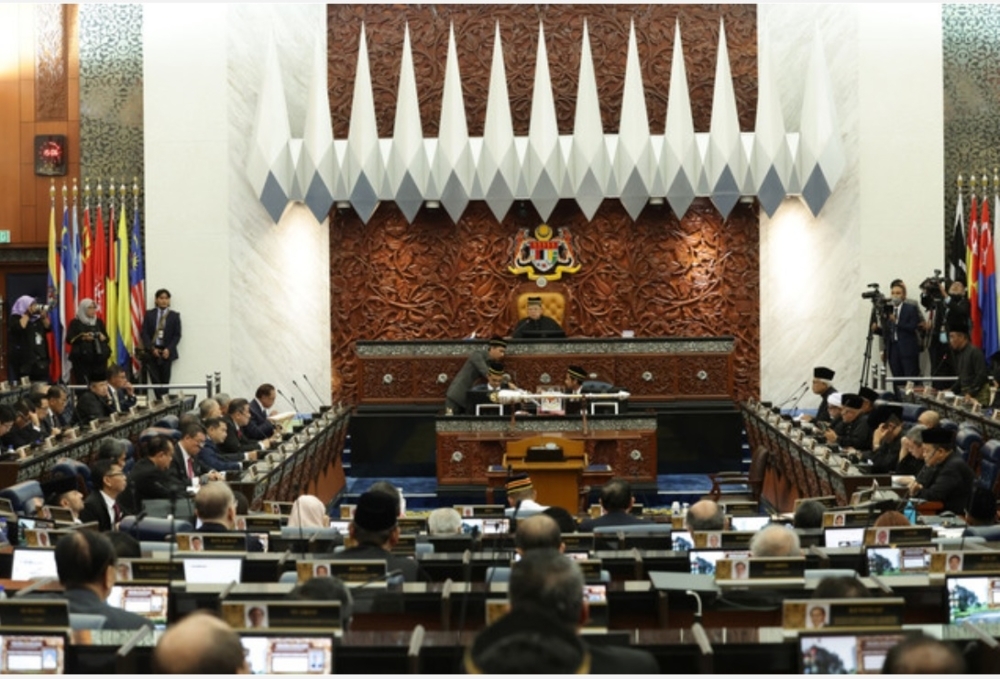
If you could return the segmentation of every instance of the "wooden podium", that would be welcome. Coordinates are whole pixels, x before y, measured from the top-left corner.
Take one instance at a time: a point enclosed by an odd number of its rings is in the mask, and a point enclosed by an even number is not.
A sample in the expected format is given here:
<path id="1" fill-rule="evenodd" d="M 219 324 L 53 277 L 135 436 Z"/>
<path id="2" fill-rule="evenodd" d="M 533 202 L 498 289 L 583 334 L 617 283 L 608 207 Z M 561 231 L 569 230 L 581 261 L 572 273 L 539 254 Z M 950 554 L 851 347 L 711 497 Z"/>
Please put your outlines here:
<path id="1" fill-rule="evenodd" d="M 517 473 L 526 473 L 530 476 L 537 495 L 537 502 L 541 505 L 562 507 L 574 515 L 578 513 L 580 505 L 580 484 L 582 473 L 588 464 L 583 441 L 566 438 L 558 435 L 546 434 L 523 439 L 508 441 L 503 461 L 503 466 Z M 561 449 L 563 453 L 563 461 L 540 462 L 529 461 L 528 449 L 548 446 L 549 443 Z"/>

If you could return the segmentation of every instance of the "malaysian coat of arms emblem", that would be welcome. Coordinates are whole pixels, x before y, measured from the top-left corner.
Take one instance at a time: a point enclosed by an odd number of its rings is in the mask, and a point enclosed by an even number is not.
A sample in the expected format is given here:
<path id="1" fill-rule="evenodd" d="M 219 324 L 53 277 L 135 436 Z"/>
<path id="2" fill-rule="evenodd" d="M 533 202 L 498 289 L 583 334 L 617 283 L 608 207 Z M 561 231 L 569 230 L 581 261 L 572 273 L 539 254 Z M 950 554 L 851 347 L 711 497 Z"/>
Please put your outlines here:
<path id="1" fill-rule="evenodd" d="M 514 246 L 514 263 L 508 270 L 514 274 L 526 274 L 530 280 L 559 280 L 563 274 L 577 273 L 581 268 L 576 259 L 572 243 L 572 235 L 568 227 L 561 227 L 555 232 L 546 224 L 542 224 L 535 228 L 533 237 L 527 229 L 522 229 L 518 232 Z"/>

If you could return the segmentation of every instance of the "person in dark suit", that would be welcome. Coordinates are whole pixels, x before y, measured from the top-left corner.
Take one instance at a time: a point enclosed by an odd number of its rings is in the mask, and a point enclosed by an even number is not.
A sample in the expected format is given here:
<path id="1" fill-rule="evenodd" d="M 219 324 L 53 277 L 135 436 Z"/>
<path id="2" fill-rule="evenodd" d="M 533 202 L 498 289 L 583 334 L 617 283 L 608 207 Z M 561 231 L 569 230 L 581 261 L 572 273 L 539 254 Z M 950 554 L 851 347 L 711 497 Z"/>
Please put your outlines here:
<path id="1" fill-rule="evenodd" d="M 150 621 L 138 615 L 108 605 L 106 601 L 116 580 L 116 553 L 110 540 L 102 534 L 92 531 L 75 531 L 59 539 L 55 548 L 55 558 L 59 579 L 65 590 L 65 597 L 68 601 L 70 614 L 104 615 L 106 621 L 102 629 L 130 630 L 153 625 Z"/>
<path id="2" fill-rule="evenodd" d="M 527 299 L 527 316 L 518 322 L 512 334 L 513 339 L 529 338 L 561 337 L 565 336 L 563 329 L 557 321 L 543 314 L 542 297 L 532 296 Z"/>
<path id="3" fill-rule="evenodd" d="M 266 450 L 268 446 L 268 441 L 252 441 L 244 434 L 243 429 L 250 421 L 250 408 L 247 399 L 238 398 L 230 401 L 228 408 L 228 417 L 224 418 L 227 425 L 227 437 L 218 447 L 221 452 L 228 455 Z"/>
<path id="4" fill-rule="evenodd" d="M 149 439 L 141 450 L 142 457 L 136 462 L 129 477 L 127 490 L 119 499 L 126 495 L 125 505 L 130 513 L 138 513 L 144 500 L 159 499 L 185 498 L 187 485 L 177 476 L 169 472 L 174 456 L 173 442 L 167 437 L 158 435 Z"/>
<path id="5" fill-rule="evenodd" d="M 49 388 L 48 393 L 49 420 L 52 427 L 52 435 L 58 435 L 65 429 L 71 426 L 74 419 L 73 409 L 70 407 L 68 391 L 63 387 L 58 385 L 54 385 Z"/>
<path id="6" fill-rule="evenodd" d="M 193 485 L 196 477 L 200 483 L 222 479 L 221 475 L 214 471 L 200 460 L 200 453 L 207 437 L 204 427 L 196 422 L 189 422 L 181 426 L 181 437 L 176 445 L 174 454 L 170 467 L 170 472 L 181 482 L 188 486 Z"/>
<path id="7" fill-rule="evenodd" d="M 487 348 L 475 350 L 470 356 L 456 375 L 449 387 L 446 394 L 446 414 L 456 415 L 465 413 L 467 409 L 466 399 L 467 393 L 477 379 L 487 378 L 489 370 L 488 365 L 489 361 L 501 362 L 506 354 L 507 341 L 500 337 L 494 337 L 489 340 Z"/>
<path id="8" fill-rule="evenodd" d="M 49 379 L 50 359 L 46 335 L 51 329 L 51 322 L 47 310 L 33 297 L 25 295 L 17 299 L 12 306 L 8 323 L 8 335 L 9 339 L 11 378 L 16 379 L 27 376 L 33 381 L 41 382 Z"/>
<path id="9" fill-rule="evenodd" d="M 568 367 L 564 383 L 565 385 L 565 393 L 572 394 L 580 394 L 584 393 L 583 383 L 590 377 L 584 368 L 575 365 Z M 580 414 L 586 406 L 581 400 L 566 400 L 564 403 L 564 410 L 567 415 L 573 415 Z"/>
<path id="10" fill-rule="evenodd" d="M 330 557 L 335 560 L 376 559 L 386 561 L 388 571 L 400 570 L 406 582 L 429 581 L 427 575 L 414 559 L 391 554 L 391 549 L 398 543 L 400 533 L 398 522 L 398 499 L 379 491 L 368 491 L 361 495 L 356 505 L 354 517 L 349 528 L 351 538 L 357 542 L 357 546 L 335 553 Z"/>
<path id="11" fill-rule="evenodd" d="M 906 291 L 902 281 L 894 280 L 891 287 L 891 298 L 892 309 L 883 316 L 883 322 L 880 330 L 884 339 L 889 366 L 894 377 L 915 377 L 920 375 L 919 361 L 920 343 L 917 332 L 922 321 L 919 307 L 906 299 Z"/>
<path id="12" fill-rule="evenodd" d="M 144 353 L 143 368 L 151 384 L 166 384 L 170 382 L 172 364 L 178 357 L 177 346 L 181 338 L 181 323 L 180 314 L 170 309 L 171 295 L 167 289 L 158 289 L 155 294 L 155 308 L 146 312 L 141 329 L 141 336 Z M 169 391 L 166 387 L 154 388 L 155 397 L 161 398 Z"/>
<path id="13" fill-rule="evenodd" d="M 109 397 L 108 375 L 106 370 L 101 370 L 90 374 L 88 389 L 80 394 L 77 400 L 76 411 L 77 423 L 81 426 L 87 425 L 93 420 L 109 417 L 114 408 Z"/>
<path id="14" fill-rule="evenodd" d="M 257 455 L 254 453 L 237 453 L 232 455 L 222 454 L 217 445 L 226 439 L 227 433 L 227 423 L 221 418 L 212 418 L 204 422 L 207 437 L 198 458 L 204 465 L 216 471 L 222 472 L 231 471 L 242 471 L 242 466 L 240 462 L 247 454 Z"/>
<path id="15" fill-rule="evenodd" d="M 4 448 L 17 448 L 34 445 L 42 440 L 42 430 L 34 424 L 33 418 L 35 411 L 35 406 L 29 398 L 22 398 L 17 401 L 14 407 L 15 417 L 13 425 L 0 439 Z"/>
<path id="16" fill-rule="evenodd" d="M 134 387 L 129 381 L 125 370 L 118 364 L 108 367 L 109 399 L 114 412 L 123 413 L 128 413 L 132 407 L 136 405 L 137 401 L 134 392 Z"/>
<path id="17" fill-rule="evenodd" d="M 923 431 L 923 440 L 925 448 L 925 467 L 909 487 L 911 497 L 943 503 L 943 511 L 949 511 L 961 516 L 968 504 L 972 491 L 974 476 L 973 471 L 954 447 L 954 432 L 939 427 Z"/>
<path id="18" fill-rule="evenodd" d="M 236 499 L 230 487 L 225 482 L 208 482 L 200 488 L 195 499 L 195 507 L 196 513 L 202 524 L 197 531 L 201 533 L 243 533 L 236 530 Z M 263 544 L 255 537 L 247 534 L 247 552 L 263 552 Z"/>
<path id="19" fill-rule="evenodd" d="M 567 651 L 576 648 L 572 654 L 560 655 L 568 661 L 564 671 L 597 674 L 659 674 L 660 669 L 654 656 L 645 651 L 624 647 L 590 645 L 579 634 L 579 628 L 589 619 L 589 604 L 582 595 L 584 580 L 579 564 L 554 549 L 530 550 L 512 567 L 508 589 L 510 612 L 479 633 L 465 658 L 465 670 L 489 673 L 512 672 L 517 670 L 505 663 L 522 661 L 511 647 L 506 653 L 496 653 L 497 648 L 509 647 L 510 640 L 527 632 Z M 536 669 L 520 668 L 522 672 L 535 673 Z M 569 660 L 575 655 L 577 662 Z"/>
<path id="20" fill-rule="evenodd" d="M 118 504 L 118 498 L 127 487 L 127 478 L 119 465 L 112 461 L 106 459 L 97 461 L 91 468 L 91 478 L 95 488 L 84 501 L 82 510 L 79 517 L 83 523 L 97 522 L 100 531 L 116 530 L 125 513 L 124 509 Z"/>
<path id="21" fill-rule="evenodd" d="M 247 438 L 258 441 L 272 437 L 276 431 L 275 425 L 268 420 L 268 414 L 276 399 L 276 389 L 273 385 L 265 383 L 259 386 L 256 391 L 254 400 L 249 403 L 250 421 L 244 426 L 244 432 Z"/>
<path id="22" fill-rule="evenodd" d="M 606 483 L 602 488 L 600 502 L 604 512 L 602 516 L 583 521 L 580 528 L 580 532 L 592 532 L 597 527 L 624 526 L 645 523 L 639 518 L 630 513 L 634 500 L 629 482 L 625 479 L 615 478 Z"/>

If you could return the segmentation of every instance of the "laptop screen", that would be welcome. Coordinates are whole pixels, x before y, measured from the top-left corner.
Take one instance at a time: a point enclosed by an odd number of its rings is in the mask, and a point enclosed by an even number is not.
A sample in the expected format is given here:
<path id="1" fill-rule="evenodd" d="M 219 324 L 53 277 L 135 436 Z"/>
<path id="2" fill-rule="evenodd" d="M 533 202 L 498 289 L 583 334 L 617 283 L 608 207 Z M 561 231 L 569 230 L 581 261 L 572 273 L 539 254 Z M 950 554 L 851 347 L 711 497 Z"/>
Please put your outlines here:
<path id="1" fill-rule="evenodd" d="M 510 523 L 509 519 L 503 518 L 462 518 L 463 533 L 471 533 L 474 528 L 478 528 L 479 534 L 504 534 L 509 533 Z"/>
<path id="2" fill-rule="evenodd" d="M 242 558 L 184 558 L 184 565 L 185 581 L 189 583 L 206 584 L 228 584 L 233 582 L 240 583 L 242 571 Z"/>
<path id="3" fill-rule="evenodd" d="M 11 579 L 23 581 L 46 577 L 58 578 L 54 549 L 37 549 L 15 548 L 13 552 Z"/>
<path id="4" fill-rule="evenodd" d="M 50 674 L 63 674 L 65 669 L 65 654 L 66 636 L 55 634 L 50 635 L 36 634 L 12 633 L 0 635 L 0 673 L 8 674 L 27 673 Z"/>
<path id="5" fill-rule="evenodd" d="M 864 527 L 857 527 L 855 528 L 828 528 L 824 530 L 826 548 L 847 547 L 855 547 L 863 544 L 865 531 Z"/>
<path id="6" fill-rule="evenodd" d="M 868 547 L 867 552 L 869 573 L 881 576 L 899 575 L 909 573 L 925 573 L 929 571 L 931 555 L 933 548 L 925 547 L 902 548 L 886 547 Z"/>
<path id="7" fill-rule="evenodd" d="M 716 564 L 719 559 L 737 557 L 750 557 L 750 550 L 689 550 L 690 571 L 692 574 L 715 575 Z"/>
<path id="8" fill-rule="evenodd" d="M 949 623 L 955 623 L 965 620 L 969 620 L 985 622 L 994 622 L 1000 615 L 1000 576 L 984 576 L 950 576 L 946 577 L 949 607 Z"/>
<path id="9" fill-rule="evenodd" d="M 730 521 L 731 529 L 735 531 L 757 531 L 767 525 L 772 519 L 768 516 L 731 516 Z"/>
<path id="10" fill-rule="evenodd" d="M 107 601 L 110 606 L 128 611 L 141 616 L 153 623 L 155 628 L 161 630 L 166 628 L 168 612 L 168 586 L 115 585 L 112 589 Z"/>
<path id="11" fill-rule="evenodd" d="M 689 531 L 672 531 L 671 534 L 672 546 L 672 550 L 684 552 L 690 551 L 694 546 L 692 535 Z"/>
<path id="12" fill-rule="evenodd" d="M 888 652 L 904 638 L 904 633 L 884 633 L 822 634 L 804 634 L 799 637 L 799 646 L 802 672 L 806 674 L 867 674 L 880 673 Z"/>
<path id="13" fill-rule="evenodd" d="M 292 636 L 247 636 L 241 636 L 241 641 L 244 649 L 251 674 L 330 674 L 332 670 L 332 661 L 333 643 L 332 636 L 322 637 Z"/>

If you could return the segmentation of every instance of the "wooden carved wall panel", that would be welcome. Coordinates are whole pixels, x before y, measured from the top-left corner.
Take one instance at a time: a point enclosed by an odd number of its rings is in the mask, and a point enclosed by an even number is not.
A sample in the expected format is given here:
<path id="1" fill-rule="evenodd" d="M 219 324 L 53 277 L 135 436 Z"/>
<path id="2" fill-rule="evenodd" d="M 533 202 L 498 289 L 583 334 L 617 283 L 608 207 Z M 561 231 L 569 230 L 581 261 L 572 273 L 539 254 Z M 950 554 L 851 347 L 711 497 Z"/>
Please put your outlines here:
<path id="1" fill-rule="evenodd" d="M 674 366 L 674 374 L 678 377 L 677 390 L 681 393 L 697 394 L 709 396 L 724 395 L 729 392 L 727 381 L 728 373 L 728 356 L 677 356 L 672 359 Z"/>
<path id="2" fill-rule="evenodd" d="M 443 401 L 443 395 L 454 378 L 465 362 L 465 358 L 439 360 L 423 359 L 414 362 L 415 369 L 413 389 L 414 398 L 431 398 Z M 443 383 L 438 380 L 443 375 L 445 379 Z"/>
<path id="3" fill-rule="evenodd" d="M 636 438 L 627 438 L 616 440 L 592 440 L 587 443 L 587 453 L 590 464 L 599 465 L 609 465 L 615 471 L 615 475 L 637 481 L 650 481 L 656 479 L 656 468 L 655 441 L 653 435 Z M 637 459 L 633 458 L 632 450 L 638 450 L 641 456 Z"/>
<path id="4" fill-rule="evenodd" d="M 336 138 L 347 136 L 360 24 L 365 21 L 380 136 L 391 137 L 404 22 L 409 21 L 425 136 L 437 136 L 449 21 L 454 20 L 470 135 L 482 135 L 495 21 L 501 25 L 515 134 L 527 135 L 539 18 L 544 20 L 560 133 L 572 132 L 582 20 L 589 24 L 605 133 L 617 132 L 630 17 L 635 19 L 651 130 L 655 135 L 663 132 L 675 17 L 681 19 L 695 128 L 701 132 L 709 129 L 720 16 L 725 22 L 741 129 L 752 130 L 756 108 L 756 8 L 752 5 L 550 5 L 528 6 L 454 5 L 329 5 L 328 14 L 330 101 Z M 565 281 L 571 290 L 574 336 L 611 337 L 631 328 L 638 337 L 735 335 L 736 393 L 740 400 L 759 393 L 759 225 L 755 206 L 739 204 L 724 223 L 707 199 L 698 199 L 681 223 L 666 206 L 648 207 L 634 223 L 617 201 L 607 200 L 589 223 L 571 200 L 559 203 L 548 223 L 571 228 L 582 270 Z M 361 378 L 353 349 L 355 340 L 443 339 L 511 332 L 510 292 L 522 281 L 507 272 L 517 229 L 534 229 L 541 221 L 530 203 L 517 202 L 501 225 L 482 202 L 472 202 L 457 226 L 443 210 L 424 209 L 410 226 L 392 203 L 383 203 L 366 226 L 350 211 L 336 211 L 330 216 L 332 389 L 335 397 L 355 402 Z"/>
<path id="5" fill-rule="evenodd" d="M 634 357 L 619 357 L 616 362 L 616 369 L 617 385 L 628 389 L 633 396 L 644 396 L 652 394 L 672 394 L 677 392 L 673 373 L 670 369 L 668 358 L 659 358 L 651 361 L 644 358 Z M 650 379 L 646 379 L 647 373 Z"/>
<path id="6" fill-rule="evenodd" d="M 69 115 L 68 90 L 69 77 L 66 20 L 66 7 L 61 4 L 39 4 L 34 7 L 35 63 L 35 81 L 34 85 L 35 103 L 35 120 L 40 121 L 66 121 Z"/>
<path id="7" fill-rule="evenodd" d="M 382 362 L 378 365 L 366 364 L 364 375 L 364 385 L 363 390 L 366 398 L 390 398 L 394 399 L 405 398 L 411 395 L 412 389 L 412 381 L 411 377 L 412 363 L 407 359 Z"/>

